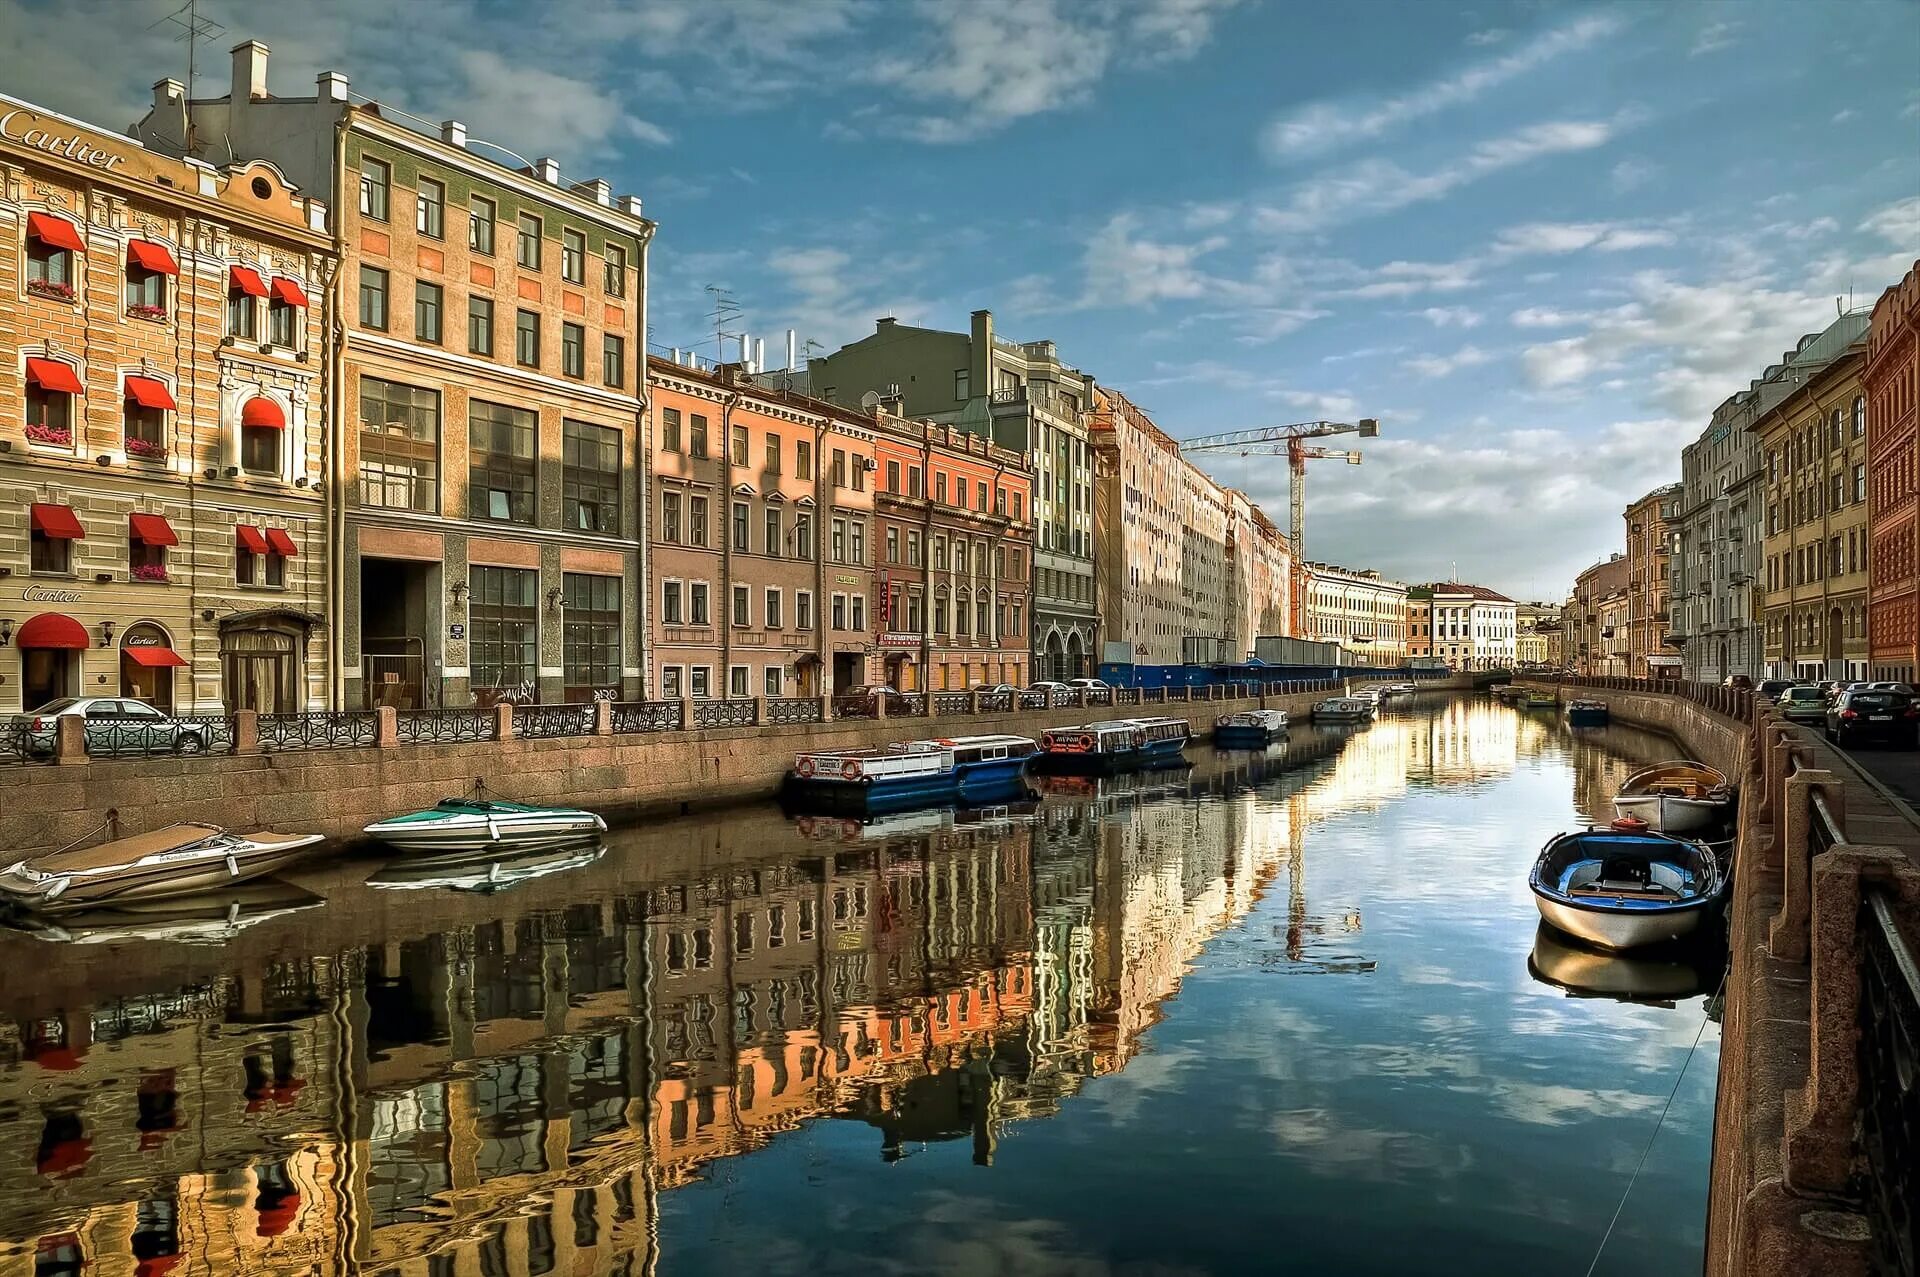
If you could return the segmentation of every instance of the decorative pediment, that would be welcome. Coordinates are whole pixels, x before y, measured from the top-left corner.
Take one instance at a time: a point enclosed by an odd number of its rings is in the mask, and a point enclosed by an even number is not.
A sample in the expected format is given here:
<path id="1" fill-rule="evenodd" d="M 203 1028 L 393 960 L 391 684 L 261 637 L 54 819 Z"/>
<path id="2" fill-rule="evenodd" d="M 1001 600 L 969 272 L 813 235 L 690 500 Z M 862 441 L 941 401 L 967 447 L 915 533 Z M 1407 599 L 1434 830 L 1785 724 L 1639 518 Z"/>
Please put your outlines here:
<path id="1" fill-rule="evenodd" d="M 750 496 L 755 495 L 755 490 L 751 484 L 743 483 L 735 485 L 732 489 L 733 495 L 740 496 Z"/>
<path id="2" fill-rule="evenodd" d="M 816 503 L 813 497 L 809 495 L 803 495 L 796 499 L 795 503 L 797 507 L 811 509 L 815 507 Z"/>
<path id="3" fill-rule="evenodd" d="M 775 490 L 765 493 L 763 500 L 770 505 L 782 505 L 786 503 L 786 498 L 781 492 Z"/>

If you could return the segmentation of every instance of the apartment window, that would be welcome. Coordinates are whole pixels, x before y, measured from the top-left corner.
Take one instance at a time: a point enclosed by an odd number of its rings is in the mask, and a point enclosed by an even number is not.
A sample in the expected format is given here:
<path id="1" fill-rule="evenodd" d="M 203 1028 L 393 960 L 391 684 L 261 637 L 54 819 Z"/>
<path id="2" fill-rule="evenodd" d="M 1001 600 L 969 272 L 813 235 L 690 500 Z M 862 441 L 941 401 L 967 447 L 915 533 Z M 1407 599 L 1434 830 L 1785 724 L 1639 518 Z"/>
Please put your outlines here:
<path id="1" fill-rule="evenodd" d="M 693 666 L 690 671 L 690 696 L 699 699 L 709 698 L 710 693 L 711 668 L 707 666 Z M 700 965 L 697 955 L 695 965 Z"/>
<path id="2" fill-rule="evenodd" d="M 276 294 L 268 303 L 268 342 L 288 350 L 296 347 L 299 316 L 303 313 L 304 301 L 297 305 Z M 276 288 L 285 281 L 275 280 Z"/>
<path id="3" fill-rule="evenodd" d="M 674 625 L 681 624 L 683 619 L 682 604 L 682 583 L 675 580 L 666 580 L 662 585 L 661 619 L 663 624 Z"/>
<path id="4" fill-rule="evenodd" d="M 469 407 L 470 495 L 470 517 L 499 520 L 529 525 L 535 522 L 536 508 L 535 444 L 537 417 L 532 411 L 474 399 Z"/>
<path id="5" fill-rule="evenodd" d="M 782 667 L 776 665 L 764 666 L 763 694 L 769 698 L 780 698 L 783 694 L 783 672 Z"/>
<path id="6" fill-rule="evenodd" d="M 970 398 L 970 369 L 963 368 L 954 370 L 954 400 L 963 402 Z"/>
<path id="7" fill-rule="evenodd" d="M 698 547 L 707 547 L 709 538 L 708 498 L 701 496 L 689 496 L 689 544 Z"/>
<path id="8" fill-rule="evenodd" d="M 834 449 L 832 453 L 831 466 L 831 484 L 837 488 L 846 486 L 847 479 L 846 452 L 841 449 Z"/>
<path id="9" fill-rule="evenodd" d="M 1867 489 L 1866 468 L 1865 464 L 1858 464 L 1853 467 L 1853 485 L 1854 499 L 1856 503 L 1865 501 L 1867 497 Z"/>
<path id="10" fill-rule="evenodd" d="M 469 247 L 473 252 L 487 256 L 493 256 L 495 239 L 496 207 L 493 200 L 476 195 L 469 200 Z"/>
<path id="11" fill-rule="evenodd" d="M 540 317 L 537 313 L 519 309 L 516 316 L 516 361 L 520 366 L 538 368 L 540 360 Z"/>
<path id="12" fill-rule="evenodd" d="M 660 411 L 660 422 L 661 448 L 665 451 L 678 452 L 681 448 L 681 414 L 678 409 L 663 407 Z"/>
<path id="13" fill-rule="evenodd" d="M 908 495 L 918 499 L 922 494 L 922 472 L 918 466 L 910 466 L 908 472 Z"/>
<path id="14" fill-rule="evenodd" d="M 584 355 L 585 331 L 583 325 L 562 322 L 562 371 L 564 375 L 579 378 L 584 378 Z"/>
<path id="15" fill-rule="evenodd" d="M 626 292 L 626 253 L 623 247 L 609 243 L 604 250 L 605 277 L 604 284 L 605 291 L 609 296 L 624 297 Z"/>
<path id="16" fill-rule="evenodd" d="M 689 424 L 689 442 L 688 455 L 695 458 L 705 459 L 708 455 L 708 418 L 699 414 L 691 414 Z"/>
<path id="17" fill-rule="evenodd" d="M 901 468 L 899 462 L 895 460 L 888 460 L 886 468 L 885 490 L 896 493 L 900 491 Z"/>
<path id="18" fill-rule="evenodd" d="M 430 512 L 438 511 L 438 458 L 440 399 L 438 392 L 362 376 L 359 399 L 361 504 L 374 507 Z"/>
<path id="19" fill-rule="evenodd" d="M 568 282 L 579 284 L 584 283 L 586 246 L 584 236 L 580 231 L 564 227 L 561 234 L 562 248 L 562 277 Z"/>
<path id="20" fill-rule="evenodd" d="M 164 458 L 165 454 L 165 412 L 173 402 L 165 384 L 150 378 L 127 377 L 123 405 L 123 433 L 129 455 Z"/>
<path id="21" fill-rule="evenodd" d="M 1842 545 L 1841 538 L 1836 535 L 1831 538 L 1829 544 L 1829 554 L 1828 575 L 1841 575 L 1845 569 L 1842 554 Z"/>
<path id="22" fill-rule="evenodd" d="M 908 530 L 906 546 L 907 554 L 907 565 L 916 567 L 921 565 L 921 536 L 919 532 L 914 530 Z"/>
<path id="23" fill-rule="evenodd" d="M 1864 397 L 1856 397 L 1852 404 L 1851 419 L 1851 438 L 1858 439 L 1864 437 L 1866 429 L 1866 402 Z"/>
<path id="24" fill-rule="evenodd" d="M 814 555 L 812 534 L 813 524 L 813 515 L 803 512 L 796 514 L 794 528 L 794 557 L 802 559 L 812 559 Z"/>
<path id="25" fill-rule="evenodd" d="M 710 625 L 709 598 L 709 587 L 707 582 L 692 582 L 689 591 L 689 620 L 692 625 Z"/>
<path id="26" fill-rule="evenodd" d="M 948 564 L 947 539 L 943 536 L 935 536 L 932 541 L 933 549 L 933 567 L 937 570 L 947 570 Z"/>
<path id="27" fill-rule="evenodd" d="M 1830 480 L 1829 508 L 1838 509 L 1844 506 L 1846 489 L 1845 476 L 1836 472 Z"/>
<path id="28" fill-rule="evenodd" d="M 782 593 L 778 588 L 767 588 L 765 592 L 764 605 L 764 621 L 766 629 L 775 630 L 783 627 Z"/>
<path id="29" fill-rule="evenodd" d="M 130 528 L 128 543 L 130 574 L 133 580 L 163 581 L 167 579 L 166 563 L 167 547 L 163 544 L 150 543 L 140 534 L 137 528 Z"/>
<path id="30" fill-rule="evenodd" d="M 388 272 L 383 269 L 362 265 L 360 272 L 359 299 L 359 316 L 362 327 L 385 332 L 388 328 Z"/>
<path id="31" fill-rule="evenodd" d="M 359 192 L 359 210 L 362 216 L 375 221 L 385 222 L 389 220 L 390 169 L 386 162 L 369 157 L 362 157 L 360 169 Z"/>
<path id="32" fill-rule="evenodd" d="M 812 446 L 810 441 L 797 439 L 795 447 L 796 464 L 795 469 L 795 477 L 805 480 L 813 478 L 812 463 Z"/>
<path id="33" fill-rule="evenodd" d="M 746 426 L 735 425 L 730 428 L 729 451 L 729 460 L 731 465 L 744 468 L 748 465 L 749 436 Z"/>
<path id="34" fill-rule="evenodd" d="M 567 419 L 563 423 L 563 526 L 576 530 L 614 535 L 620 531 L 622 453 L 620 430 Z"/>
<path id="35" fill-rule="evenodd" d="M 443 184 L 435 180 L 423 177 L 418 181 L 416 205 L 416 229 L 418 233 L 432 239 L 439 240 L 444 238 L 445 189 Z"/>
<path id="36" fill-rule="evenodd" d="M 947 503 L 948 482 L 946 473 L 937 473 L 935 477 L 935 497 L 938 502 L 943 504 Z"/>
<path id="37" fill-rule="evenodd" d="M 283 415 L 270 400 L 261 400 L 261 409 L 255 409 L 252 401 L 243 408 L 241 426 L 241 466 L 248 473 L 279 477 L 282 469 L 281 449 L 285 432 Z M 256 419 L 252 414 L 263 409 L 272 411 Z"/>
<path id="38" fill-rule="evenodd" d="M 31 292 L 70 299 L 73 295 L 72 249 L 45 240 L 30 230 L 27 239 L 27 281 Z M 51 236 L 63 232 L 73 242 L 79 242 L 78 231 L 60 219 L 50 219 L 60 225 L 49 225 L 47 232 Z"/>
<path id="39" fill-rule="evenodd" d="M 489 357 L 494 353 L 494 304 L 491 299 L 476 295 L 470 295 L 468 309 L 468 343 L 469 353 Z"/>
<path id="40" fill-rule="evenodd" d="M 813 628 L 812 595 L 810 591 L 797 591 L 795 601 L 795 623 L 797 629 L 808 631 Z"/>
<path id="41" fill-rule="evenodd" d="M 885 531 L 885 545 L 886 561 L 890 564 L 895 564 L 899 562 L 899 528 L 892 526 L 888 526 Z"/>
<path id="42" fill-rule="evenodd" d="M 596 693 L 611 691 L 617 695 L 621 678 L 621 582 L 620 577 L 567 572 L 563 577 L 563 679 L 567 701 L 590 701 Z"/>
<path id="43" fill-rule="evenodd" d="M 750 591 L 748 585 L 737 584 L 732 587 L 732 615 L 731 624 L 736 627 L 743 628 L 750 626 Z"/>
<path id="44" fill-rule="evenodd" d="M 474 565 L 470 570 L 469 633 L 472 686 L 504 692 L 537 686 L 538 574 L 536 570 Z"/>
<path id="45" fill-rule="evenodd" d="M 851 629 L 858 633 L 865 632 L 866 628 L 865 608 L 866 600 L 865 595 L 855 595 L 850 597 L 851 619 Z"/>
<path id="46" fill-rule="evenodd" d="M 831 596 L 830 605 L 830 623 L 832 629 L 837 631 L 846 629 L 846 595 L 836 593 Z"/>
<path id="47" fill-rule="evenodd" d="M 770 556 L 779 556 L 783 549 L 783 536 L 782 515 L 780 509 L 770 506 L 764 510 L 765 553 Z"/>
<path id="48" fill-rule="evenodd" d="M 851 562 L 858 564 L 865 564 L 865 523 L 860 521 L 853 521 L 849 526 L 851 557 Z"/>
<path id="49" fill-rule="evenodd" d="M 732 502 L 730 532 L 731 536 L 728 548 L 738 552 L 748 551 L 749 505 L 743 501 Z"/>
<path id="50" fill-rule="evenodd" d="M 769 431 L 765 438 L 764 453 L 764 473 L 777 476 L 781 473 L 782 453 L 782 442 L 780 436 Z"/>
<path id="51" fill-rule="evenodd" d="M 750 666 L 736 665 L 729 668 L 729 696 L 736 698 L 750 697 Z M 752 914 L 739 914 L 735 918 L 736 948 L 740 949 L 743 935 L 745 946 L 743 952 L 751 950 L 753 918 Z"/>
<path id="52" fill-rule="evenodd" d="M 872 464 L 871 459 L 857 456 L 851 458 L 852 486 L 855 491 L 865 491 L 865 474 L 868 466 Z"/>
<path id="53" fill-rule="evenodd" d="M 443 288 L 438 285 L 416 280 L 415 317 L 415 336 L 417 340 L 439 345 L 442 338 Z"/>
<path id="54" fill-rule="evenodd" d="M 943 597 L 936 596 L 933 602 L 932 613 L 932 632 L 936 634 L 944 634 L 948 633 L 947 618 L 947 600 Z"/>
<path id="55" fill-rule="evenodd" d="M 1016 521 L 1022 520 L 1023 495 L 1017 491 L 1012 494 L 1012 518 Z"/>
<path id="56" fill-rule="evenodd" d="M 72 395 L 58 390 L 50 390 L 31 377 L 26 386 L 26 423 L 29 441 L 72 444 Z"/>
<path id="57" fill-rule="evenodd" d="M 831 526 L 831 557 L 833 562 L 840 563 L 846 562 L 846 521 L 842 519 L 834 519 Z"/>
<path id="58" fill-rule="evenodd" d="M 661 492 L 660 503 L 660 518 L 659 539 L 665 543 L 678 544 L 681 540 L 682 495 L 678 492 L 669 490 Z"/>
<path id="59" fill-rule="evenodd" d="M 226 332 L 233 337 L 251 340 L 256 338 L 258 309 L 255 295 L 237 281 L 230 284 L 227 301 Z"/>
<path id="60" fill-rule="evenodd" d="M 995 488 L 995 514 L 1004 517 L 1007 513 L 1007 491 L 1002 488 Z"/>
<path id="61" fill-rule="evenodd" d="M 603 334 L 603 383 L 608 386 L 618 388 L 624 385 L 625 352 L 624 337 L 612 334 Z"/>
<path id="62" fill-rule="evenodd" d="M 954 616 L 955 634 L 960 637 L 970 634 L 968 601 L 964 594 L 956 600 L 954 606 Z"/>
<path id="63" fill-rule="evenodd" d="M 976 482 L 976 511 L 985 513 L 988 509 L 988 486 L 983 482 Z"/>
<path id="64" fill-rule="evenodd" d="M 992 638 L 991 625 L 989 616 L 990 604 L 986 599 L 976 600 L 976 635 L 982 638 Z"/>
<path id="65" fill-rule="evenodd" d="M 516 240 L 516 261 L 519 266 L 534 271 L 541 269 L 541 250 L 542 222 L 538 216 L 523 213 L 518 217 Z"/>

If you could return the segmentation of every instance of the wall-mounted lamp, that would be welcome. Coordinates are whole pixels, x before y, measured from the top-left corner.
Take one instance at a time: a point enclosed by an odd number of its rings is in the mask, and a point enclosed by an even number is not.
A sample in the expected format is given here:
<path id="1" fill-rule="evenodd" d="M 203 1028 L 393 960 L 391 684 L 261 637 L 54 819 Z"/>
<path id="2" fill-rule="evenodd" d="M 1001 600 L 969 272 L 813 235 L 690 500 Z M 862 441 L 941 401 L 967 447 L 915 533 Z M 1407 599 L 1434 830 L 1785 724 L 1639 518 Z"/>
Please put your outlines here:
<path id="1" fill-rule="evenodd" d="M 219 473 L 217 468 L 209 467 L 204 470 L 203 475 L 205 479 L 210 480 L 216 479 Z"/>
<path id="2" fill-rule="evenodd" d="M 112 465 L 113 461 L 113 457 L 109 454 L 99 454 L 96 458 L 96 463 L 102 467 L 108 467 Z"/>
<path id="3" fill-rule="evenodd" d="M 203 622 L 210 622 L 214 620 L 216 614 L 214 609 L 210 608 L 203 608 L 199 614 Z"/>
<path id="4" fill-rule="evenodd" d="M 306 476 L 300 476 L 294 481 L 296 488 L 306 488 L 310 482 Z"/>
<path id="5" fill-rule="evenodd" d="M 561 605 L 562 591 L 561 587 L 553 587 L 546 593 L 548 610 L 553 611 L 559 610 Z"/>
<path id="6" fill-rule="evenodd" d="M 450 587 L 450 595 L 453 605 L 457 608 L 462 605 L 468 588 L 465 581 L 456 581 Z"/>
<path id="7" fill-rule="evenodd" d="M 240 475 L 240 470 L 238 466 L 228 466 L 225 470 L 225 476 L 228 478 L 236 478 Z"/>
<path id="8" fill-rule="evenodd" d="M 0 646 L 10 645 L 14 623 L 12 618 L 0 617 Z"/>
<path id="9" fill-rule="evenodd" d="M 115 624 L 111 619 L 100 622 L 101 640 L 100 647 L 110 649 L 113 645 L 113 632 Z"/>

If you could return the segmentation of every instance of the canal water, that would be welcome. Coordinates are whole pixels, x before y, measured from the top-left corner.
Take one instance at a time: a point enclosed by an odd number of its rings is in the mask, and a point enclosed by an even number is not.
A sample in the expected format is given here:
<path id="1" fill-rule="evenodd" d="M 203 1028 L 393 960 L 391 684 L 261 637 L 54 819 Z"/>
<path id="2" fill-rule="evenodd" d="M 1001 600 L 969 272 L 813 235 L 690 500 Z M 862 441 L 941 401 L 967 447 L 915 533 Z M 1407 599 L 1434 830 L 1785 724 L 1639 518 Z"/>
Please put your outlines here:
<path id="1" fill-rule="evenodd" d="M 1603 960 L 1542 932 L 1524 878 L 1543 840 L 1605 810 L 1631 765 L 1677 752 L 1662 738 L 1620 727 L 1573 733 L 1552 718 L 1462 696 L 1425 701 L 1356 731 L 1296 727 L 1289 744 L 1256 755 L 1195 749 L 1192 772 L 1048 786 L 1037 802 L 985 813 L 910 815 L 872 824 L 787 818 L 771 805 L 617 831 L 597 860 L 510 865 L 466 877 L 344 858 L 183 917 L 84 920 L 62 936 L 0 933 L 0 1277 L 152 1277 L 285 1271 L 471 1277 L 613 1274 L 1583 1274 L 1626 1196 L 1596 1272 L 1647 1277 L 1700 1270 L 1717 1045 L 1718 957 Z"/>

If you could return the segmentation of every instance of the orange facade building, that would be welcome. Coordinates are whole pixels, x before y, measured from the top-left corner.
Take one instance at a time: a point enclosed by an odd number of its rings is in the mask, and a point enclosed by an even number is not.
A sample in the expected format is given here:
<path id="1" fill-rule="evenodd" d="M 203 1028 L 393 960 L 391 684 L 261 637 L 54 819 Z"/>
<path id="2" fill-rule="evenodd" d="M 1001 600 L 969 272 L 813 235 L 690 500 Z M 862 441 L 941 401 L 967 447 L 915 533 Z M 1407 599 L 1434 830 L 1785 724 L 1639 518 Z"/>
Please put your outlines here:
<path id="1" fill-rule="evenodd" d="M 1920 676 L 1920 261 L 1901 280 L 1883 293 L 1872 312 L 1863 380 L 1867 399 L 1868 555 L 1868 661 L 1871 678 L 1910 681 Z"/>

